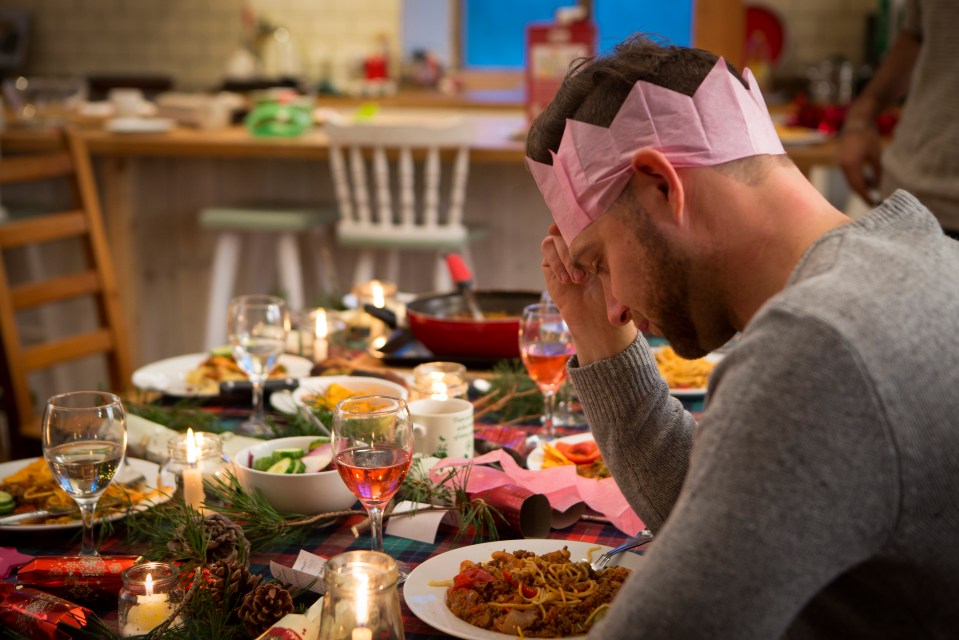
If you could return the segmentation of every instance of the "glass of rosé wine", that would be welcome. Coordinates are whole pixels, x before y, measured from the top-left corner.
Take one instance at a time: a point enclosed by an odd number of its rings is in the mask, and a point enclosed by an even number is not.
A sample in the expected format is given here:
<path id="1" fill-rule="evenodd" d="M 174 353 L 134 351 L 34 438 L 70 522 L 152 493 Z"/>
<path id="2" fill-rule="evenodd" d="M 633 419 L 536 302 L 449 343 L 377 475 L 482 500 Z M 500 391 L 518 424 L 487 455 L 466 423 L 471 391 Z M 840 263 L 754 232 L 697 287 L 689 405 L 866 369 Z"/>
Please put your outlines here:
<path id="1" fill-rule="evenodd" d="M 543 426 L 540 437 L 546 440 L 553 440 L 556 436 L 554 417 L 557 392 L 568 376 L 566 365 L 569 357 L 575 353 L 571 333 L 558 308 L 553 303 L 539 303 L 530 305 L 524 308 L 519 329 L 519 344 L 521 356 L 527 371 L 544 396 Z"/>
<path id="2" fill-rule="evenodd" d="M 368 510 L 373 551 L 383 552 L 383 510 L 396 493 L 409 471 L 413 454 L 413 427 L 408 405 L 403 399 L 384 395 L 363 395 L 344 399 L 335 406 L 333 418 L 332 446 L 336 467 L 345 484 Z M 409 571 L 402 563 L 397 562 L 401 583 Z"/>

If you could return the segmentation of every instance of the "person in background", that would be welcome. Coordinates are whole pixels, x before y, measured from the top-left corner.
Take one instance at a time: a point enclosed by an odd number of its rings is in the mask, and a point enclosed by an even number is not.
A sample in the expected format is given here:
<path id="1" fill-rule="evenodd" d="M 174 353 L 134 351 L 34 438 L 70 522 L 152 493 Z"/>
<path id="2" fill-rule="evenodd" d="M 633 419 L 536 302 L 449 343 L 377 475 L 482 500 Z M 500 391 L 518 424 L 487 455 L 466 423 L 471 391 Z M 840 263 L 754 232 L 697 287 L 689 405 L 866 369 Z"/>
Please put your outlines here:
<path id="1" fill-rule="evenodd" d="M 948 235 L 959 238 L 959 91 L 959 58 L 956 54 L 956 35 L 959 30 L 959 3 L 954 0 L 905 0 L 903 28 L 872 79 L 849 107 L 839 141 L 838 161 L 852 189 L 872 206 L 899 188 L 907 189 L 935 214 Z M 875 117 L 906 97 L 891 143 L 883 154 Z"/>
<path id="2" fill-rule="evenodd" d="M 571 69 L 551 105 L 534 121 L 527 139 L 528 165 L 555 219 L 541 245 L 545 284 L 572 330 L 577 353 L 567 365 L 593 434 L 617 483 L 656 538 L 590 638 L 953 638 L 959 626 L 959 427 L 959 331 L 958 245 L 945 237 L 932 213 L 902 190 L 865 216 L 853 221 L 832 206 L 786 157 L 753 78 L 703 50 L 661 45 L 638 36 Z M 739 331 L 738 345 L 727 353 L 711 377 L 705 412 L 696 421 L 669 392 L 642 333 L 663 335 L 684 358 L 699 357 L 723 345 Z"/>

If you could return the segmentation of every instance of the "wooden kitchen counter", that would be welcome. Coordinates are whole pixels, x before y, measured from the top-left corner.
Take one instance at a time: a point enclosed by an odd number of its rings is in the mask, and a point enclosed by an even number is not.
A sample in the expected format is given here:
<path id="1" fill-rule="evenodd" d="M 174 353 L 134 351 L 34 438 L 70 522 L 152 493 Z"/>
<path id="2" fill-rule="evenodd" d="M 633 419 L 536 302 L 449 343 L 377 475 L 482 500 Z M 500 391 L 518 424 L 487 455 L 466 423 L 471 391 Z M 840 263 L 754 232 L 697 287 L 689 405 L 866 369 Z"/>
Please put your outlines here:
<path id="1" fill-rule="evenodd" d="M 124 157 L 261 158 L 294 159 L 326 159 L 328 155 L 328 139 L 320 126 L 298 137 L 288 138 L 254 137 L 241 125 L 211 132 L 178 126 L 168 133 L 110 133 L 98 126 L 82 125 L 80 129 L 92 154 L 99 156 Z M 523 163 L 525 158 L 523 137 L 525 118 L 521 112 L 497 111 L 457 110 L 472 119 L 476 138 L 471 151 L 471 161 L 481 163 Z M 806 176 L 814 165 L 835 165 L 836 145 L 834 139 L 812 144 L 786 146 L 786 151 Z M 41 131 L 12 128 L 4 133 L 0 144 L 5 151 L 41 147 L 52 143 L 51 133 Z M 424 114 L 437 113 L 450 114 L 449 110 L 416 110 Z"/>

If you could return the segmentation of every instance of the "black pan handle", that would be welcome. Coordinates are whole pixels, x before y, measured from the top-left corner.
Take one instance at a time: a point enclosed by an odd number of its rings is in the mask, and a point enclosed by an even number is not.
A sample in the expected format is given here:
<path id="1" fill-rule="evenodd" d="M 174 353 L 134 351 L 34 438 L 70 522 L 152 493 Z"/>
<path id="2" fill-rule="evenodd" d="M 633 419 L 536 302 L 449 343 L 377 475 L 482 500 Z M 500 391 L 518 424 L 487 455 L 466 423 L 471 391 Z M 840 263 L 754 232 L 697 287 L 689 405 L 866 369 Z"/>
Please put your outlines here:
<path id="1" fill-rule="evenodd" d="M 363 307 L 365 312 L 384 322 L 390 329 L 396 329 L 398 323 L 396 313 L 391 310 L 384 307 L 378 307 L 370 303 L 364 303 Z"/>

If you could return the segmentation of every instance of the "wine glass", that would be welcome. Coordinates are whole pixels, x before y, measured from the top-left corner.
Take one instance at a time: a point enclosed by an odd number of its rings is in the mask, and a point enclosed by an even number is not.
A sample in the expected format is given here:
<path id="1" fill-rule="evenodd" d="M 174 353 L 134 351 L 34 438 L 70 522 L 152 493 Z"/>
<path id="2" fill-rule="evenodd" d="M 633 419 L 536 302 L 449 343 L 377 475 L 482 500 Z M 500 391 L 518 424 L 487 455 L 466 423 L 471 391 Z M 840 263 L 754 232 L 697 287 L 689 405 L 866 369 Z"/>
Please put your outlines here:
<path id="1" fill-rule="evenodd" d="M 345 484 L 367 509 L 369 516 L 373 551 L 383 552 L 383 512 L 385 506 L 398 490 L 410 467 L 413 453 L 413 429 L 409 408 L 403 399 L 385 395 L 364 395 L 344 399 L 334 408 L 332 446 L 336 467 Z M 409 572 L 403 563 L 397 562 L 401 583 Z"/>
<path id="2" fill-rule="evenodd" d="M 524 307 L 519 330 L 519 343 L 522 360 L 531 378 L 536 382 L 544 397 L 543 427 L 540 434 L 541 438 L 549 440 L 556 438 L 556 425 L 554 421 L 556 393 L 568 376 L 566 365 L 569 357 L 575 353 L 570 331 L 556 306 L 551 303 L 538 303 Z"/>
<path id="3" fill-rule="evenodd" d="M 264 410 L 263 385 L 276 366 L 285 346 L 286 335 L 289 329 L 289 315 L 284 301 L 278 297 L 262 295 L 243 295 L 232 299 L 228 308 L 228 331 L 235 361 L 241 370 L 249 377 L 252 387 L 253 414 L 235 429 L 236 433 L 254 436 L 272 435 L 272 429 L 265 419 Z"/>
<path id="4" fill-rule="evenodd" d="M 94 516 L 97 502 L 112 481 L 124 458 L 127 438 L 125 413 L 120 399 L 115 394 L 93 391 L 75 391 L 52 396 L 47 402 L 42 423 L 42 445 L 44 456 L 58 485 L 75 500 L 81 512 L 82 524 L 82 538 L 81 555 L 94 556 L 98 554 L 93 532 Z"/>

